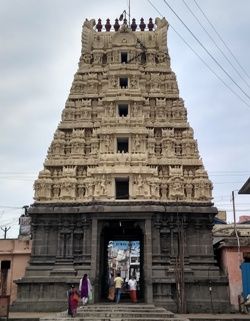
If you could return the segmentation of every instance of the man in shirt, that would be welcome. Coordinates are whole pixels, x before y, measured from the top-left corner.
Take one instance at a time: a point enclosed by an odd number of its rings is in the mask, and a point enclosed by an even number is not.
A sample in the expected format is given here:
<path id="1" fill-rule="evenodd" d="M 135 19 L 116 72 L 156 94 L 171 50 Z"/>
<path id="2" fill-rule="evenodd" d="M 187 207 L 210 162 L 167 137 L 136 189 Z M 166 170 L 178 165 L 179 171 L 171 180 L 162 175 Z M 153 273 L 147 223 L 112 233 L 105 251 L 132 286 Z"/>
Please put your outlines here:
<path id="1" fill-rule="evenodd" d="M 133 276 L 129 279 L 128 283 L 130 292 L 130 298 L 132 302 L 132 303 L 136 303 L 137 301 L 137 297 L 136 290 L 137 284 L 136 280 L 134 276 Z"/>
<path id="2" fill-rule="evenodd" d="M 121 290 L 123 283 L 123 279 L 121 277 L 119 272 L 118 271 L 116 278 L 114 280 L 115 287 L 116 299 L 116 303 L 119 303 L 121 294 Z"/>

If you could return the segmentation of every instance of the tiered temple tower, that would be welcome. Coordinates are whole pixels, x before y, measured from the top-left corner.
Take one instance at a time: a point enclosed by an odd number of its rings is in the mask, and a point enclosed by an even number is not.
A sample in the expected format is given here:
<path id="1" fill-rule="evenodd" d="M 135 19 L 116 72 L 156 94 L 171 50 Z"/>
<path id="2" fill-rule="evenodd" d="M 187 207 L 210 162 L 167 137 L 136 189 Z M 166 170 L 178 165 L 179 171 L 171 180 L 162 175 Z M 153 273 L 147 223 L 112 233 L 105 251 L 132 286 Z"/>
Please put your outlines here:
<path id="1" fill-rule="evenodd" d="M 112 29 L 108 18 L 104 27 L 100 19 L 97 24 L 92 20 L 84 22 L 82 36 L 82 50 L 78 68 L 59 124 L 50 147 L 42 170 L 34 184 L 35 202 L 29 209 L 33 232 L 33 249 L 30 264 L 23 279 L 18 281 L 19 291 L 16 305 L 18 309 L 57 310 L 64 306 L 67 283 L 77 282 L 84 272 L 90 274 L 94 287 L 94 301 L 99 302 L 105 298 L 107 272 L 107 245 L 110 240 L 139 240 L 141 249 L 140 266 L 140 299 L 144 302 L 162 305 L 171 310 L 210 311 L 210 300 L 213 295 L 213 307 L 215 311 L 224 311 L 228 308 L 227 279 L 221 275 L 214 261 L 211 230 L 216 209 L 212 205 L 212 184 L 204 168 L 193 132 L 187 120 L 187 112 L 183 101 L 180 97 L 175 74 L 171 69 L 167 45 L 167 34 L 168 24 L 165 18 L 157 18 L 154 24 L 150 18 L 147 25 L 142 18 L 138 27 L 134 18 L 129 27 L 126 20 L 119 24 L 117 18 Z"/>

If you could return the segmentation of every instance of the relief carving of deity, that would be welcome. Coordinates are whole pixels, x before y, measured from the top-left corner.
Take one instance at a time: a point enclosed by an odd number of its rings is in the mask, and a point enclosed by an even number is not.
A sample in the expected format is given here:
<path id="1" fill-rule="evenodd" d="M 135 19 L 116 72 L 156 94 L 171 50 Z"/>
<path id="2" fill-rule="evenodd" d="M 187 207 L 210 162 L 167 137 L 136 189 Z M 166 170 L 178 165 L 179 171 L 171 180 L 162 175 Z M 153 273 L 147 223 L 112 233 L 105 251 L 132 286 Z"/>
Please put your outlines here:
<path id="1" fill-rule="evenodd" d="M 187 199 L 190 200 L 192 199 L 193 195 L 193 190 L 194 188 L 192 184 L 190 183 L 186 183 L 185 186 L 185 194 Z"/>
<path id="2" fill-rule="evenodd" d="M 77 186 L 77 197 L 80 199 L 84 199 L 86 191 L 85 186 L 86 185 L 80 184 Z"/>
<path id="3" fill-rule="evenodd" d="M 141 140 L 138 134 L 137 133 L 134 139 L 133 150 L 133 151 L 139 153 L 141 150 Z"/>
<path id="4" fill-rule="evenodd" d="M 183 185 L 181 180 L 177 178 L 171 182 L 170 181 L 169 188 L 169 196 L 172 200 L 176 200 L 184 198 L 183 197 L 184 192 L 183 187 Z"/>
<path id="5" fill-rule="evenodd" d="M 60 184 L 54 184 L 53 187 L 53 198 L 55 199 L 59 199 L 60 195 Z"/>
<path id="6" fill-rule="evenodd" d="M 154 199 L 158 199 L 159 197 L 159 185 L 155 182 L 150 182 L 150 190 L 151 198 Z"/>
<path id="7" fill-rule="evenodd" d="M 85 64 L 90 64 L 92 59 L 92 55 L 88 53 L 87 53 L 83 55 L 82 59 Z"/>
<path id="8" fill-rule="evenodd" d="M 61 191 L 60 198 L 63 199 L 74 199 L 75 197 L 75 184 L 69 180 L 65 180 L 61 185 Z"/>
<path id="9" fill-rule="evenodd" d="M 51 190 L 52 180 L 51 182 L 46 180 L 41 179 L 39 179 L 34 183 L 35 194 L 34 198 L 37 200 L 49 200 L 51 197 Z"/>

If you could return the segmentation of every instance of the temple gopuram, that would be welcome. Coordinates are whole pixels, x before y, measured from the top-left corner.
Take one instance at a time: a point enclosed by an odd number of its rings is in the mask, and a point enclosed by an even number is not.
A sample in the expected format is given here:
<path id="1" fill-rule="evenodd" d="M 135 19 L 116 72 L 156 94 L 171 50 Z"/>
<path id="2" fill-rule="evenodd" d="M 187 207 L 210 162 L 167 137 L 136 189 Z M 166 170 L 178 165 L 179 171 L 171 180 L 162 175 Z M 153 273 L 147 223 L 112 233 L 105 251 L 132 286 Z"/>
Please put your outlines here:
<path id="1" fill-rule="evenodd" d="M 138 242 L 140 249 L 138 272 L 138 290 L 139 302 L 163 306 L 172 311 L 187 312 L 211 312 L 210 304 L 212 299 L 213 311 L 224 312 L 229 310 L 228 280 L 219 269 L 214 258 L 212 239 L 213 221 L 217 211 L 212 202 L 212 184 L 204 167 L 192 129 L 187 119 L 187 111 L 179 92 L 175 74 L 171 68 L 167 44 L 168 23 L 165 18 L 145 21 L 142 17 L 137 25 L 135 18 L 129 26 L 126 19 L 105 22 L 85 19 L 82 32 L 82 48 L 78 69 L 74 77 L 71 89 L 41 171 L 34 184 L 35 201 L 27 211 L 31 218 L 33 244 L 31 258 L 24 277 L 18 281 L 18 297 L 14 308 L 20 311 L 58 311 L 65 308 L 66 291 L 71 283 L 77 284 L 84 273 L 89 274 L 93 287 L 93 303 L 105 302 L 107 295 L 107 279 L 112 267 L 108 263 L 108 247 L 111 241 Z M 126 301 L 126 292 L 121 299 Z"/>

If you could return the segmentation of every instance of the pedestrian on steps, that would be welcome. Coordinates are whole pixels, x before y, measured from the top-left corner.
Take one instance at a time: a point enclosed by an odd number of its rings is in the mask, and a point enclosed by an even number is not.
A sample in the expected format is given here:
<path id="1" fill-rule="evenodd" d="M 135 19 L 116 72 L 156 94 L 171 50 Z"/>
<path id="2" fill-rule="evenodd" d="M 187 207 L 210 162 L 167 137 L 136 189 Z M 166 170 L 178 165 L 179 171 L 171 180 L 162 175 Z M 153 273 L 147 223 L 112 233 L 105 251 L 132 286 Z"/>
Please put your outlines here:
<path id="1" fill-rule="evenodd" d="M 123 280 L 120 275 L 120 272 L 118 272 L 116 278 L 114 279 L 115 291 L 116 299 L 116 303 L 119 303 L 120 301 L 121 291 L 123 283 Z"/>
<path id="2" fill-rule="evenodd" d="M 129 280 L 128 282 L 130 297 L 132 303 L 136 303 L 137 301 L 137 291 L 136 293 L 137 286 L 137 282 L 134 276 L 132 276 Z"/>
<path id="3" fill-rule="evenodd" d="M 71 286 L 70 290 L 67 291 L 68 305 L 68 315 L 71 315 L 71 317 L 75 317 L 77 313 L 77 309 L 79 300 L 80 300 L 80 296 L 77 290 L 74 285 L 71 285 Z"/>
<path id="4" fill-rule="evenodd" d="M 81 278 L 79 286 L 79 290 L 83 305 L 87 304 L 88 302 L 92 300 L 92 286 L 87 274 L 84 274 L 83 278 Z"/>
<path id="5" fill-rule="evenodd" d="M 112 302 L 114 301 L 115 297 L 115 290 L 114 277 L 113 273 L 111 273 L 109 279 L 108 284 L 109 288 L 108 293 L 108 300 Z"/>

